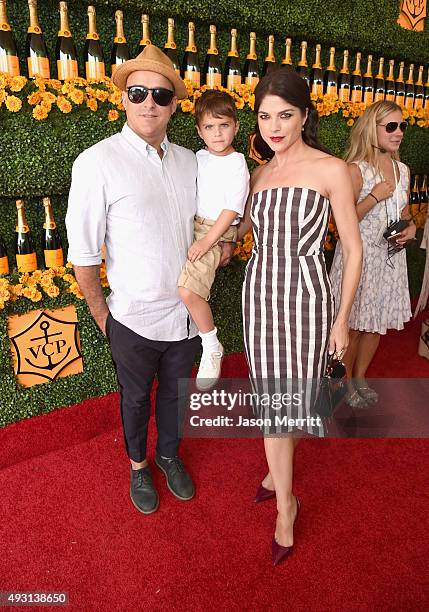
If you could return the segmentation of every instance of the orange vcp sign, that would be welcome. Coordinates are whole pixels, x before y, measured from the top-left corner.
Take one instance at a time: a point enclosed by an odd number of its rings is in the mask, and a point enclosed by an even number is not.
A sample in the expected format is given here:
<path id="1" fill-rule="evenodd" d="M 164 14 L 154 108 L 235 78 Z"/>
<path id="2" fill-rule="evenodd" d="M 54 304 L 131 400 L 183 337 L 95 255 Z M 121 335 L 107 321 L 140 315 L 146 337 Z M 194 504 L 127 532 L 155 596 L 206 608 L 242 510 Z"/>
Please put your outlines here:
<path id="1" fill-rule="evenodd" d="M 8 320 L 8 333 L 10 340 L 15 374 L 19 383 L 27 387 L 46 382 L 50 382 L 59 378 L 82 372 L 83 368 L 83 361 L 80 346 L 77 315 L 75 307 L 71 305 L 63 309 L 49 310 L 37 310 L 21 315 L 10 316 Z"/>
<path id="2" fill-rule="evenodd" d="M 427 0 L 401 0 L 400 5 L 400 14 L 398 20 L 399 25 L 407 29 L 418 31 L 424 31 L 424 20 L 427 14 Z"/>
<path id="3" fill-rule="evenodd" d="M 248 156 L 255 161 L 260 165 L 266 164 L 268 160 L 263 159 L 260 155 L 256 150 L 254 146 L 255 134 L 256 133 L 252 133 L 249 137 L 248 144 Z"/>

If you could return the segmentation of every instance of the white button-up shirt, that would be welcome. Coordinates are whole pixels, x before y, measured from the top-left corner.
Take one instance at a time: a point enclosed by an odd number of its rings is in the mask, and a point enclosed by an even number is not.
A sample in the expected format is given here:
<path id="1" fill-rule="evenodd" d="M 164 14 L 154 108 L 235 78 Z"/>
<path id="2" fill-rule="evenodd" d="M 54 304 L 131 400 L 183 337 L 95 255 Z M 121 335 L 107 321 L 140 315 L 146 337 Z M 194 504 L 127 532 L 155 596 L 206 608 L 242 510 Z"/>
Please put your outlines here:
<path id="1" fill-rule="evenodd" d="M 195 336 L 197 329 L 179 296 L 177 281 L 187 257 L 187 251 L 193 240 L 193 221 L 196 210 L 196 159 L 193 152 L 164 140 L 161 146 L 164 152 L 162 161 L 155 148 L 147 143 L 125 124 L 121 132 L 98 143 L 81 153 L 74 162 L 66 222 L 69 244 L 68 260 L 77 266 L 100 265 L 102 244 L 106 246 L 106 267 L 111 293 L 107 299 L 108 306 L 114 318 L 141 336 L 153 340 L 176 341 Z"/>

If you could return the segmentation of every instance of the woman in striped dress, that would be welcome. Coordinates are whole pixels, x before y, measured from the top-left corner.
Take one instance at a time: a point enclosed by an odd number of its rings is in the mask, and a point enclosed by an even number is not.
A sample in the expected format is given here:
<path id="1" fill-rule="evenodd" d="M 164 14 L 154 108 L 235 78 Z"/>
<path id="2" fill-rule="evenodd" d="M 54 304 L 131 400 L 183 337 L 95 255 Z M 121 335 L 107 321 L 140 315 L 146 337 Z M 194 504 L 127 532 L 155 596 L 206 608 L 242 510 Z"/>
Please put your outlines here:
<path id="1" fill-rule="evenodd" d="M 257 502 L 276 496 L 278 514 L 272 546 L 273 563 L 277 564 L 291 553 L 293 542 L 293 525 L 299 505 L 292 492 L 294 441 L 292 433 L 323 435 L 323 428 L 311 411 L 317 392 L 318 382 L 327 364 L 327 351 L 341 357 L 348 344 L 348 317 L 360 276 L 362 249 L 350 178 L 344 162 L 328 154 L 317 140 L 318 115 L 312 103 L 307 85 L 296 73 L 288 70 L 278 70 L 271 73 L 261 80 L 255 91 L 255 107 L 258 123 L 254 145 L 257 152 L 270 162 L 254 170 L 251 181 L 251 191 L 245 215 L 239 227 L 239 239 L 252 227 L 254 235 L 254 249 L 247 267 L 243 291 L 243 311 L 245 350 L 251 382 L 256 392 L 292 391 L 291 398 L 296 391 L 297 401 L 281 409 L 281 414 L 287 417 L 286 424 L 277 424 L 267 419 L 264 443 L 269 472 L 258 489 Z M 324 262 L 323 249 L 331 206 L 342 239 L 345 266 L 341 302 L 335 322 L 330 285 Z M 274 410 L 264 409 L 259 415 L 274 416 Z M 290 417 L 298 420 L 291 424 Z"/>

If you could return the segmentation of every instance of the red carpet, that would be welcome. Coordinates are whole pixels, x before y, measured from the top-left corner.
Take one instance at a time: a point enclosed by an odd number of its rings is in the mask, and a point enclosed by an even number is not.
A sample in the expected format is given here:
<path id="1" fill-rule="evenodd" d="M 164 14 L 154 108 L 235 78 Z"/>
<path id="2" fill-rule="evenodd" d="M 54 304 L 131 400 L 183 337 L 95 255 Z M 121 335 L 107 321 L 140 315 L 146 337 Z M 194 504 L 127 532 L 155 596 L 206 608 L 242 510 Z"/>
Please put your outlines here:
<path id="1" fill-rule="evenodd" d="M 70 603 L 66 609 L 80 612 L 221 610 L 364 611 L 414 611 L 429 608 L 428 571 L 429 536 L 427 531 L 429 450 L 428 440 L 303 440 L 296 453 L 295 489 L 303 504 L 296 528 L 296 550 L 288 562 L 274 569 L 271 564 L 270 545 L 276 512 L 274 501 L 256 505 L 252 500 L 256 487 L 266 471 L 261 440 L 185 440 L 181 452 L 197 483 L 197 498 L 183 503 L 171 496 L 159 472 L 153 470 L 162 501 L 158 512 L 148 517 L 139 514 L 128 499 L 128 470 L 119 423 L 117 394 L 112 395 L 0 429 L 0 482 L 2 517 L 1 525 L 0 592 L 13 589 L 69 591 Z M 371 368 L 371 376 L 417 376 L 429 378 L 429 362 L 415 355 L 420 324 L 411 322 L 403 333 L 385 336 Z M 242 355 L 227 358 L 224 376 L 246 376 Z M 154 436 L 152 431 L 149 457 L 153 454 Z"/>

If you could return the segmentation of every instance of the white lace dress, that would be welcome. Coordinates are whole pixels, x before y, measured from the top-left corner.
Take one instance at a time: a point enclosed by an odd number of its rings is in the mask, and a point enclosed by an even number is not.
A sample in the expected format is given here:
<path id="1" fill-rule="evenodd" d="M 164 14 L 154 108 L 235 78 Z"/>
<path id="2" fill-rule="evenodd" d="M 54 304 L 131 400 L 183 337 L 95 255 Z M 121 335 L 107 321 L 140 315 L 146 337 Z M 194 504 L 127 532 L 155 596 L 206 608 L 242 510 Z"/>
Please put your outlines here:
<path id="1" fill-rule="evenodd" d="M 405 164 L 398 162 L 400 177 L 393 196 L 375 205 L 360 222 L 360 227 L 363 244 L 363 264 L 360 282 L 351 311 L 349 322 L 350 329 L 385 334 L 388 329 L 403 329 L 404 325 L 411 317 L 411 309 L 408 283 L 406 253 L 404 248 L 389 259 L 387 241 L 380 238 L 381 227 L 385 229 L 388 223 L 397 219 L 397 201 L 401 212 L 407 206 L 409 179 L 408 169 Z M 337 309 L 340 301 L 343 261 L 341 243 L 338 241 L 330 274 L 333 293 Z M 363 185 L 357 201 L 363 200 L 377 183 L 383 179 L 380 175 L 375 175 L 371 166 L 366 162 L 357 162 L 362 175 Z"/>

